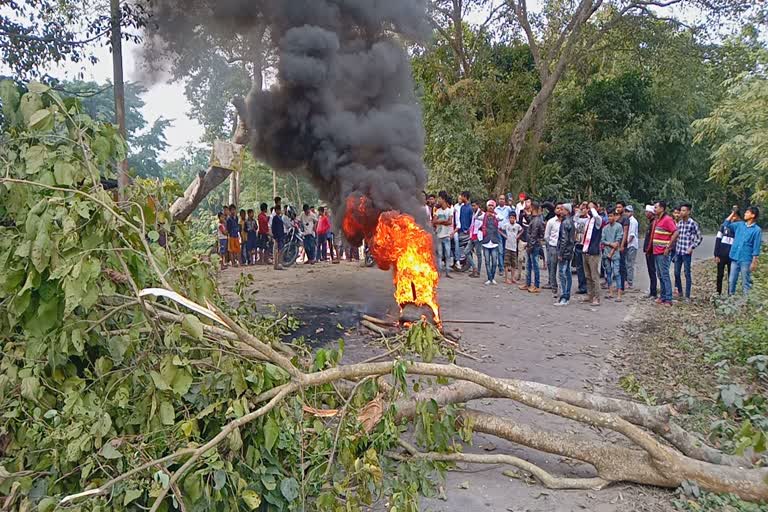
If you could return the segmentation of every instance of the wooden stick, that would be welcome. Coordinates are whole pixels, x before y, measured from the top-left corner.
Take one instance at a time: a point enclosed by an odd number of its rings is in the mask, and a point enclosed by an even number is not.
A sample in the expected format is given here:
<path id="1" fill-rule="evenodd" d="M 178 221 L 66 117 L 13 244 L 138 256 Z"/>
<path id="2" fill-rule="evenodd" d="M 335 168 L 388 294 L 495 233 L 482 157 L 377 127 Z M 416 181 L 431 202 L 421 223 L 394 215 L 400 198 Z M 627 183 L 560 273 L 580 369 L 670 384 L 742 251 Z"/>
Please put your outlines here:
<path id="1" fill-rule="evenodd" d="M 394 326 L 395 322 L 389 322 L 383 319 L 364 314 L 362 317 L 363 320 L 379 325 L 387 327 L 391 327 Z"/>
<path id="2" fill-rule="evenodd" d="M 367 320 L 361 320 L 360 324 L 372 331 L 384 337 L 387 333 L 387 331 L 381 327 Z"/>

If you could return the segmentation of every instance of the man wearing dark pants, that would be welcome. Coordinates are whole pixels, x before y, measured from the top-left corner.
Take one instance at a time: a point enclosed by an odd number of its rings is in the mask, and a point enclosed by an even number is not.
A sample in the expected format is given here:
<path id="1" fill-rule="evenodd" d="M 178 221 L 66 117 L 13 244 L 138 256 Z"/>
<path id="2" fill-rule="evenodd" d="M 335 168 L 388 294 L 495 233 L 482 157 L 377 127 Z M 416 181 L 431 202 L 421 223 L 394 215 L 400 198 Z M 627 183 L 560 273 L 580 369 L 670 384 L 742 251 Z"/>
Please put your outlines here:
<path id="1" fill-rule="evenodd" d="M 718 295 L 722 294 L 723 279 L 725 278 L 727 287 L 731 269 L 731 264 L 730 253 L 734 240 L 735 233 L 732 227 L 727 227 L 723 224 L 717 234 L 715 243 L 714 254 L 717 265 L 716 287 Z M 738 207 L 734 207 L 732 215 L 734 222 L 741 220 L 741 214 Z"/>
<path id="2" fill-rule="evenodd" d="M 615 211 L 618 217 L 618 223 L 622 226 L 623 232 L 623 237 L 620 246 L 620 263 L 619 267 L 620 277 L 620 288 L 623 293 L 626 287 L 627 277 L 626 250 L 629 232 L 629 219 L 626 213 L 626 204 L 623 200 L 616 203 Z"/>
<path id="3" fill-rule="evenodd" d="M 652 248 L 653 230 L 653 226 L 655 219 L 655 208 L 651 205 L 646 205 L 645 210 L 646 218 L 648 222 L 648 227 L 644 241 L 644 251 L 646 258 L 646 262 L 649 278 L 650 287 L 647 297 L 655 299 L 658 294 L 658 283 L 655 260 Z"/>

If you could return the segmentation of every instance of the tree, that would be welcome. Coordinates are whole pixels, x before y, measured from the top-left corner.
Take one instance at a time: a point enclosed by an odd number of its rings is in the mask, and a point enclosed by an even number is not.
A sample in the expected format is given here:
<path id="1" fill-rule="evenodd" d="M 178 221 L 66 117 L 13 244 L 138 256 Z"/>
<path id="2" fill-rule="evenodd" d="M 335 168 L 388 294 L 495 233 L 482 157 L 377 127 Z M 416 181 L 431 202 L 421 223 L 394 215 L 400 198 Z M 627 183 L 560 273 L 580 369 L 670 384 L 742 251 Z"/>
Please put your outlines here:
<path id="1" fill-rule="evenodd" d="M 159 161 L 160 154 L 167 149 L 168 145 L 165 138 L 165 132 L 171 125 L 170 121 L 161 117 L 156 120 L 150 125 L 141 112 L 145 105 L 142 96 L 148 91 L 141 85 L 129 82 L 125 84 L 126 128 L 129 151 L 128 156 L 128 165 L 136 175 L 144 177 L 163 177 L 162 165 Z M 58 83 L 54 87 L 66 97 L 78 97 L 84 109 L 92 117 L 101 122 L 113 122 L 115 118 L 115 105 L 111 91 L 112 83 L 100 84 L 94 82 L 67 81 Z"/>
<path id="2" fill-rule="evenodd" d="M 727 82 L 727 95 L 714 111 L 706 118 L 695 121 L 693 125 L 696 132 L 695 143 L 711 143 L 711 177 L 728 186 L 744 191 L 751 191 L 754 201 L 765 201 L 768 197 L 768 79 L 764 76 L 746 75 Z"/>
<path id="3" fill-rule="evenodd" d="M 74 63 L 85 62 L 95 63 L 96 59 L 89 51 L 95 45 L 110 44 L 113 28 L 109 8 L 92 1 L 84 2 L 72 0 L 11 0 L 3 3 L 10 9 L 0 12 L 0 54 L 5 65 L 9 66 L 17 78 L 41 78 L 45 80 L 51 78 L 41 72 L 50 64 L 58 64 L 69 61 Z M 123 39 L 139 43 L 138 29 L 144 26 L 146 15 L 142 2 L 122 2 L 120 9 L 120 28 L 130 29 L 121 33 Z"/>
<path id="4" fill-rule="evenodd" d="M 504 165 L 499 169 L 495 187 L 497 193 L 505 192 L 511 175 L 519 166 L 519 158 L 530 133 L 530 142 L 535 148 L 542 136 L 547 110 L 557 85 L 567 70 L 586 55 L 614 29 L 629 19 L 660 19 L 677 27 L 682 23 L 673 18 L 663 16 L 663 10 L 674 6 L 706 9 L 712 20 L 728 15 L 741 15 L 754 9 L 752 3 L 710 2 L 675 0 L 667 2 L 658 2 L 654 0 L 607 1 L 601 0 L 581 0 L 569 8 L 567 4 L 555 1 L 545 2 L 542 17 L 530 14 L 526 0 L 509 0 L 511 17 L 510 26 L 518 26 L 526 36 L 542 84 L 522 117 L 518 122 L 509 139 Z M 764 7 L 757 13 L 764 17 Z"/>

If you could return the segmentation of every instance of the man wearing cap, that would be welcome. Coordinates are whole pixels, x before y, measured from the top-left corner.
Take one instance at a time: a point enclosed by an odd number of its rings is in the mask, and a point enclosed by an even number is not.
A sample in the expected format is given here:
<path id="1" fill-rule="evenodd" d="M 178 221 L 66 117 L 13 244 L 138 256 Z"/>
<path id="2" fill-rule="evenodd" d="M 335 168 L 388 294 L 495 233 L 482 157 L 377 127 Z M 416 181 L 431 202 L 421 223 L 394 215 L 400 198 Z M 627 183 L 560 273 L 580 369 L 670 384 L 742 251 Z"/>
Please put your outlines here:
<path id="1" fill-rule="evenodd" d="M 515 207 L 516 215 L 519 222 L 521 212 L 525 209 L 526 205 L 526 201 L 527 197 L 526 193 L 522 192 L 517 196 L 519 200 Z"/>
<path id="2" fill-rule="evenodd" d="M 648 222 L 648 226 L 644 242 L 644 250 L 650 285 L 649 291 L 647 298 L 655 299 L 657 297 L 658 283 L 655 260 L 653 254 L 652 246 L 653 232 L 653 226 L 655 219 L 655 209 L 653 205 L 645 205 L 645 214 Z"/>
<path id="3" fill-rule="evenodd" d="M 626 210 L 627 218 L 629 222 L 629 226 L 627 242 L 625 252 L 625 257 L 627 278 L 626 287 L 631 290 L 634 286 L 635 268 L 636 257 L 639 246 L 639 224 L 637 220 L 634 216 L 634 209 L 632 205 L 627 205 Z"/>

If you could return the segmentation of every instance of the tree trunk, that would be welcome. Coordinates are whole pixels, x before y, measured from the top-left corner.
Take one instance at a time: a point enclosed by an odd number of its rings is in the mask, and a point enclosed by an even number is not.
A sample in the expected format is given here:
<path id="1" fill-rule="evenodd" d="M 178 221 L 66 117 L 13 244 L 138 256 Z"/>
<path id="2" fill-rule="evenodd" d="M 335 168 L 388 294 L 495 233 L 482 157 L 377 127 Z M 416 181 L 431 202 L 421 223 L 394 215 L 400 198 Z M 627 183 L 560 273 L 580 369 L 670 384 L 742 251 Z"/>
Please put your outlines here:
<path id="1" fill-rule="evenodd" d="M 111 39 L 112 50 L 114 93 L 116 123 L 120 134 L 127 143 L 127 136 L 125 114 L 125 98 L 122 57 L 121 30 L 121 17 L 120 4 L 119 0 L 111 0 L 111 24 L 112 28 Z M 128 173 L 128 165 L 127 158 L 118 163 L 118 198 L 121 203 L 126 200 L 126 190 L 130 183 L 130 179 Z"/>

